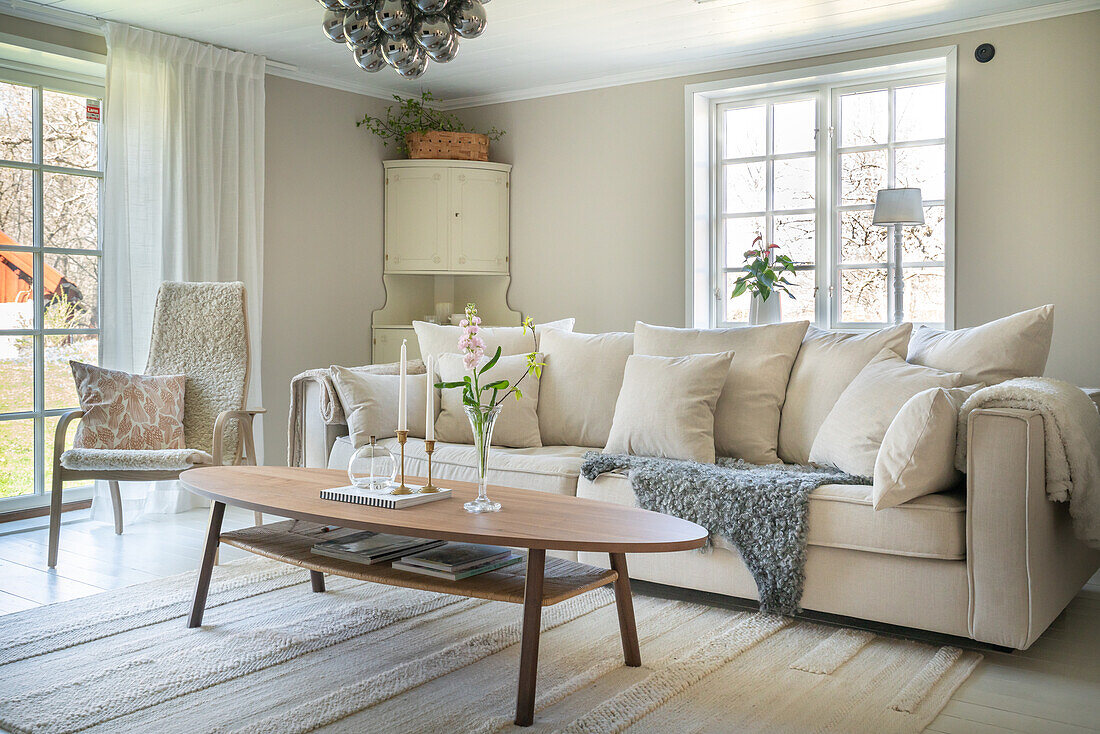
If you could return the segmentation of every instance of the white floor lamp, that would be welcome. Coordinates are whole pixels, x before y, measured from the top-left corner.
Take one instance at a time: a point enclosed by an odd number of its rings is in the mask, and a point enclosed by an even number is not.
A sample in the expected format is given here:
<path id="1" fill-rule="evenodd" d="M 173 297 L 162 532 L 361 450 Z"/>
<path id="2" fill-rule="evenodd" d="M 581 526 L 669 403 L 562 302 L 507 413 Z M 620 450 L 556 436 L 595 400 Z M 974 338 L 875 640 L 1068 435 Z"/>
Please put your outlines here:
<path id="1" fill-rule="evenodd" d="M 924 215 L 920 188 L 895 188 L 881 190 L 877 192 L 872 224 L 879 226 L 893 226 L 893 253 L 894 267 L 893 278 L 894 312 L 894 323 L 904 322 L 903 259 L 902 227 L 906 225 L 924 225 Z"/>

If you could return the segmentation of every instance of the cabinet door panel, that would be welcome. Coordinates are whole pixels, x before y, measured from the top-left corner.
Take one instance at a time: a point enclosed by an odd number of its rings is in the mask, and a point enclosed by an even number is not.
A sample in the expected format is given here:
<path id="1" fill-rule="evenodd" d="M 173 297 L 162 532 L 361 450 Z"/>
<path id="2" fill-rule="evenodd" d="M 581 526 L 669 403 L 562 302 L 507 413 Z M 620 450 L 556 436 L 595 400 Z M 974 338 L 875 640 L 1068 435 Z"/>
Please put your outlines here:
<path id="1" fill-rule="evenodd" d="M 407 359 L 412 360 L 420 358 L 419 346 L 415 331 L 411 327 L 407 329 L 377 328 L 373 330 L 373 341 L 372 364 L 387 364 L 398 362 L 400 358 L 400 349 L 403 338 L 407 340 Z"/>
<path id="2" fill-rule="evenodd" d="M 451 214 L 450 251 L 451 269 L 457 271 L 508 272 L 508 177 L 504 172 L 469 169 L 456 169 L 451 171 L 451 201 L 453 210 Z"/>
<path id="3" fill-rule="evenodd" d="M 448 255 L 449 185 L 447 170 L 438 168 L 409 168 L 388 170 L 385 192 L 385 232 L 386 272 L 408 271 L 445 270 L 449 267 Z"/>

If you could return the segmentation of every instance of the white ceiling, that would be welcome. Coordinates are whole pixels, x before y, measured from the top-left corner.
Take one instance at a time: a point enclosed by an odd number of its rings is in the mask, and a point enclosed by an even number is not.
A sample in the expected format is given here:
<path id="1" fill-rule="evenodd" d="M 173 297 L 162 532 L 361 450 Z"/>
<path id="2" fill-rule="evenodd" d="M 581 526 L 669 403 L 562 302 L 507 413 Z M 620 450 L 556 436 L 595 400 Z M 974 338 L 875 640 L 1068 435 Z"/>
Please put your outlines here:
<path id="1" fill-rule="evenodd" d="M 452 106 L 521 98 L 741 66 L 902 41 L 1099 8 L 1100 0 L 704 0 L 495 0 L 487 5 L 488 28 L 481 38 L 463 41 L 458 58 L 446 65 L 432 63 L 422 78 L 406 82 L 387 69 L 371 75 L 356 68 L 347 49 L 324 38 L 319 27 L 323 10 L 315 0 L 177 0 L 157 2 L 146 0 L 45 0 L 49 7 L 109 19 L 259 54 L 291 67 L 274 66 L 274 73 L 379 96 L 429 89 Z M 38 7 L 23 0 L 6 0 L 16 10 Z M 59 22 L 72 15 L 54 13 Z"/>

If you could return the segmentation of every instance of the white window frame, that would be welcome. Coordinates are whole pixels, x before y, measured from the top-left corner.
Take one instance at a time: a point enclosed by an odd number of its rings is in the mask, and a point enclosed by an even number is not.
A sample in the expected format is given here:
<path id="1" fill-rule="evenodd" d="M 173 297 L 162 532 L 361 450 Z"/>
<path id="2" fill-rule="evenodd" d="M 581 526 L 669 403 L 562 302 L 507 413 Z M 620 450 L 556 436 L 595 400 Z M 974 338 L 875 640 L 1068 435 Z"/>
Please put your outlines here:
<path id="1" fill-rule="evenodd" d="M 31 87 L 34 125 L 32 129 L 32 162 L 0 160 L 1 166 L 31 171 L 33 176 L 33 200 L 34 235 L 32 245 L 5 245 L 4 250 L 31 252 L 33 257 L 34 324 L 32 329 L 2 331 L 3 336 L 31 336 L 34 341 L 34 389 L 32 410 L 0 414 L 0 421 L 33 420 L 34 475 L 32 492 L 0 499 L 0 513 L 44 506 L 49 503 L 51 495 L 45 481 L 47 464 L 52 461 L 53 435 L 46 435 L 46 421 L 77 407 L 45 409 L 43 349 L 45 336 L 75 334 L 96 334 L 99 338 L 100 359 L 102 354 L 102 302 L 104 246 L 102 237 L 103 184 L 106 161 L 105 134 L 105 88 L 84 75 L 63 72 L 51 73 L 45 69 L 8 58 L 0 58 L 0 81 Z M 49 165 L 42 162 L 42 94 L 45 90 L 100 100 L 101 122 L 98 144 L 98 168 L 93 170 Z M 44 176 L 47 172 L 99 178 L 99 224 L 97 228 L 98 244 L 95 250 L 49 247 L 43 243 L 43 214 Z M 98 312 L 99 320 L 95 329 L 45 329 L 43 293 L 45 270 L 44 256 L 48 253 L 73 254 L 99 257 Z M 94 488 L 89 484 L 65 490 L 66 502 L 90 499 Z"/>
<path id="2" fill-rule="evenodd" d="M 773 105 L 791 102 L 813 100 L 815 104 L 815 119 L 818 126 L 823 118 L 821 99 L 816 92 L 802 91 L 752 98 L 716 102 L 714 106 L 715 141 L 714 150 L 714 186 L 712 237 L 712 288 L 717 294 L 715 300 L 723 303 L 726 273 L 742 270 L 739 264 L 725 263 L 726 249 L 725 226 L 729 219 L 753 217 L 763 217 L 765 221 L 764 240 L 768 242 L 775 242 L 774 220 L 777 215 L 800 216 L 814 215 L 816 232 L 823 226 L 820 203 L 816 201 L 814 207 L 791 210 L 776 210 L 774 204 L 774 161 L 800 159 L 813 156 L 817 180 L 816 189 L 820 191 L 822 168 L 825 162 L 823 146 L 815 139 L 815 150 L 781 154 L 774 153 Z M 742 212 L 732 215 L 724 213 L 722 201 L 726 194 L 723 167 L 732 162 L 743 163 L 753 161 L 765 162 L 767 180 L 765 210 L 756 212 Z M 725 126 L 721 121 L 726 110 L 766 105 L 766 142 L 764 155 L 747 158 L 723 158 Z M 737 322 L 726 322 L 723 309 L 715 309 L 711 326 L 731 326 Z M 811 266 L 796 266 L 796 271 L 814 271 L 816 276 L 819 269 L 820 255 L 815 251 L 815 264 Z M 815 276 L 815 295 L 821 286 L 819 279 Z M 819 299 L 815 299 L 815 315 Z M 743 249 L 748 249 L 750 243 L 746 242 Z M 815 129 L 816 138 L 820 131 Z"/>
<path id="3" fill-rule="evenodd" d="M 895 89 L 947 81 L 944 73 L 897 78 L 848 86 L 834 86 L 829 89 L 831 116 L 836 128 L 830 135 L 828 161 L 838 161 L 841 154 L 868 151 L 884 150 L 887 154 L 887 176 L 886 187 L 896 187 L 896 150 L 944 144 L 946 157 L 948 134 L 945 128 L 945 137 L 900 142 L 895 139 Z M 884 229 L 887 239 L 885 262 L 844 264 L 840 260 L 841 220 L 840 211 L 873 211 L 873 204 L 841 204 L 841 177 L 838 165 L 831 172 L 829 197 L 832 203 L 829 214 L 831 248 L 828 275 L 830 287 L 827 297 L 829 312 L 829 322 L 833 328 L 848 330 L 881 328 L 894 324 L 894 256 L 892 232 L 888 227 Z M 843 131 L 840 110 L 841 98 L 847 94 L 883 90 L 888 91 L 889 119 L 888 134 L 886 143 L 842 147 Z M 886 320 L 881 322 L 846 322 L 841 319 L 840 274 L 842 270 L 867 269 L 881 269 L 884 265 L 887 271 Z M 903 274 L 905 268 L 943 267 L 945 276 L 945 319 L 948 312 L 947 266 L 948 258 L 946 250 L 944 261 L 902 262 Z M 923 207 L 946 206 L 947 165 L 945 160 L 945 199 L 923 199 Z M 948 227 L 953 224 L 953 216 L 947 215 L 946 222 Z M 945 324 L 938 322 L 931 325 L 942 328 Z"/>
<path id="4" fill-rule="evenodd" d="M 702 329 L 726 324 L 721 262 L 725 244 L 720 238 L 718 177 L 721 164 L 718 147 L 723 126 L 719 124 L 719 107 L 773 101 L 783 97 L 818 95 L 817 191 L 823 193 L 816 202 L 817 220 L 815 324 L 821 328 L 855 330 L 879 328 L 887 323 L 840 323 L 838 303 L 839 217 L 835 215 L 838 177 L 832 166 L 837 154 L 838 137 L 823 141 L 823 123 L 834 120 L 840 90 L 847 92 L 856 87 L 906 86 L 933 77 L 945 82 L 945 218 L 945 328 L 954 328 L 954 236 L 956 47 L 945 47 L 868 59 L 685 86 L 686 169 L 686 286 L 685 323 Z"/>

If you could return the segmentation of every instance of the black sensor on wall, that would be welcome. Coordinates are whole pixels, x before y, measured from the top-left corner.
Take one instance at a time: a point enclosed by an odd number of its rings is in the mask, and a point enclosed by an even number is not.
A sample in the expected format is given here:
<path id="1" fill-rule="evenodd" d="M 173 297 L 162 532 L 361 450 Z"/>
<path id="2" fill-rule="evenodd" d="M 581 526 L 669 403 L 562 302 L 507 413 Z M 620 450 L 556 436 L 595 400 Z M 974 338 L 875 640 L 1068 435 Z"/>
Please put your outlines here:
<path id="1" fill-rule="evenodd" d="M 992 60 L 995 54 L 995 47 L 989 43 L 983 43 L 976 48 L 974 55 L 976 60 L 981 63 L 986 63 Z"/>

